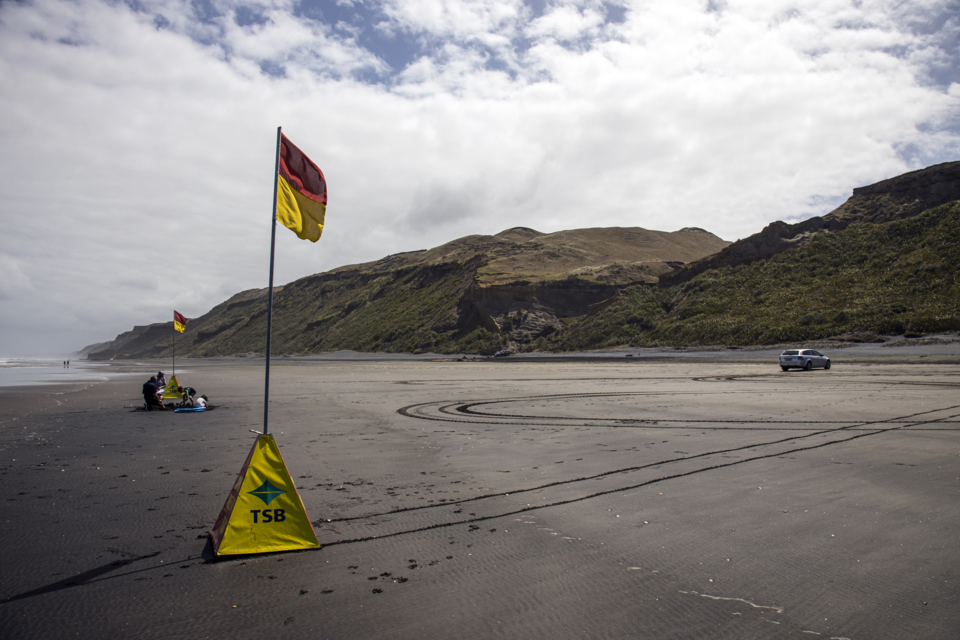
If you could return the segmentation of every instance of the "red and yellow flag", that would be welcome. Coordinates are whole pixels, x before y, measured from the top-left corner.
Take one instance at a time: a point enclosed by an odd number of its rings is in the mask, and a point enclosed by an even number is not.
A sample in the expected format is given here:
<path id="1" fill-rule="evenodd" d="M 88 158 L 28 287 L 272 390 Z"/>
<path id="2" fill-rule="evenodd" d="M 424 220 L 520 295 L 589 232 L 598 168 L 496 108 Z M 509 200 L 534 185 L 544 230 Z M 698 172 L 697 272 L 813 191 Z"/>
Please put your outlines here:
<path id="1" fill-rule="evenodd" d="M 301 238 L 316 242 L 322 234 L 327 200 L 327 191 L 325 179 L 320 169 L 281 133 L 277 198 L 277 218 L 283 225 L 292 230 Z"/>
<path id="2" fill-rule="evenodd" d="M 188 320 L 183 315 L 176 311 L 174 311 L 174 327 L 176 331 L 183 333 Z"/>

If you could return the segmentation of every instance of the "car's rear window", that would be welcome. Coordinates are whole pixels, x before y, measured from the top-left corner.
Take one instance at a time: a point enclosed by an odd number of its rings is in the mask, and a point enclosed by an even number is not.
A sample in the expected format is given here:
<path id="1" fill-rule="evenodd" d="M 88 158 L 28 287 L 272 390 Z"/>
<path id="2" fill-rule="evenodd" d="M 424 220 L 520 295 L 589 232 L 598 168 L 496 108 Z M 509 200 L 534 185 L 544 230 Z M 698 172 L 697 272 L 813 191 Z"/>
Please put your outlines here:
<path id="1" fill-rule="evenodd" d="M 781 355 L 793 356 L 798 355 L 799 355 L 799 351 L 795 350 L 787 350 L 789 351 L 784 351 Z"/>

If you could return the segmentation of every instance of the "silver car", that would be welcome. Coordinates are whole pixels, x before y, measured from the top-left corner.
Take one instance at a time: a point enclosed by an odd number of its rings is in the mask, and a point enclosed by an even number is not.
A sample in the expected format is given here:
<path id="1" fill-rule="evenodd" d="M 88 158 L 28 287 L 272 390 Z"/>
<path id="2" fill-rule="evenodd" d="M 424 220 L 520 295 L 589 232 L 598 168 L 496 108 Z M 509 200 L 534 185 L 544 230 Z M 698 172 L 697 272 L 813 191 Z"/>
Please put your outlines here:
<path id="1" fill-rule="evenodd" d="M 795 349 L 784 351 L 779 358 L 779 365 L 783 371 L 787 371 L 791 368 L 800 368 L 806 370 L 810 370 L 815 367 L 821 367 L 825 369 L 831 369 L 831 360 L 817 351 L 812 349 Z"/>

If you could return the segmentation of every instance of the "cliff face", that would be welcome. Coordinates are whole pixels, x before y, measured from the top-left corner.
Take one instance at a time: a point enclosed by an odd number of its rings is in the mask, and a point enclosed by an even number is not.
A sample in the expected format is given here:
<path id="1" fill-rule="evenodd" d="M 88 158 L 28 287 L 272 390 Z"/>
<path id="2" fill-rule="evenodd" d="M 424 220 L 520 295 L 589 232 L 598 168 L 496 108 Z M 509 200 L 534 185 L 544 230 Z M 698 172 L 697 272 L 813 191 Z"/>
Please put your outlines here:
<path id="1" fill-rule="evenodd" d="M 916 216 L 923 211 L 960 198 L 960 161 L 939 164 L 920 170 L 911 172 L 867 186 L 854 189 L 852 198 L 825 217 L 836 220 L 879 223 Z"/>
<path id="2" fill-rule="evenodd" d="M 854 189 L 853 194 L 844 204 L 825 216 L 817 216 L 795 224 L 778 221 L 770 224 L 758 233 L 730 244 L 716 254 L 689 264 L 671 273 L 662 275 L 659 280 L 660 286 L 672 286 L 686 281 L 707 270 L 744 263 L 771 256 L 791 248 L 806 244 L 818 233 L 839 231 L 854 223 L 861 222 L 881 223 L 915 216 L 927 209 L 960 199 L 960 161 L 940 164 L 892 178 L 867 186 Z"/>
<path id="3" fill-rule="evenodd" d="M 512 348 L 552 334 L 560 329 L 564 319 L 584 316 L 596 306 L 617 295 L 620 286 L 582 280 L 572 276 L 564 280 L 529 283 L 522 282 L 505 285 L 489 285 L 475 284 L 469 291 L 469 300 L 487 317 L 494 323 L 494 330 L 502 336 L 507 346 Z"/>

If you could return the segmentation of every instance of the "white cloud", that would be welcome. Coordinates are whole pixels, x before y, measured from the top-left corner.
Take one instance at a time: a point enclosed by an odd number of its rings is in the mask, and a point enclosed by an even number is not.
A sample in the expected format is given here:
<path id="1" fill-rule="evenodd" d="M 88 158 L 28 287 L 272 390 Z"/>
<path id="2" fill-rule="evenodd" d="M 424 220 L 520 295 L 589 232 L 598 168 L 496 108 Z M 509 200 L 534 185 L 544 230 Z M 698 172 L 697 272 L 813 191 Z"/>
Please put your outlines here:
<path id="1" fill-rule="evenodd" d="M 383 0 L 383 10 L 397 27 L 419 33 L 426 33 L 438 38 L 449 38 L 466 39 L 483 36 L 490 33 L 514 32 L 518 21 L 527 13 L 522 1 L 516 0 Z"/>
<path id="2" fill-rule="evenodd" d="M 551 37 L 564 41 L 572 41 L 584 37 L 596 35 L 604 21 L 603 13 L 595 8 L 583 8 L 570 4 L 562 4 L 548 8 L 542 16 L 531 22 L 525 30 L 527 36 L 533 38 L 546 36 Z"/>
<path id="3" fill-rule="evenodd" d="M 277 282 L 459 237 L 522 225 L 546 231 L 587 226 L 633 226 L 669 230 L 698 225 L 731 240 L 755 232 L 770 221 L 824 213 L 852 188 L 958 155 L 960 85 L 929 82 L 930 68 L 953 55 L 934 24 L 947 5 L 935 2 L 793 2 L 791 12 L 765 2 L 732 1 L 709 13 L 702 2 L 632 2 L 622 24 L 607 23 L 599 3 L 549 3 L 539 18 L 518 2 L 385 2 L 379 7 L 387 29 L 423 43 L 419 58 L 379 85 L 360 81 L 364 73 L 388 74 L 386 64 L 352 35 L 294 14 L 288 2 L 250 4 L 259 19 L 239 27 L 237 5 L 222 3 L 219 15 L 200 15 L 192 2 L 140 2 L 141 10 L 95 0 L 42 0 L 0 8 L 0 215 L 4 305 L 0 305 L 0 354 L 27 340 L 66 350 L 109 338 L 135 324 L 165 320 L 174 308 L 194 318 L 237 291 L 266 285 L 274 145 L 277 124 L 325 170 L 330 192 L 328 227 L 317 246 L 278 231 Z"/>
<path id="4" fill-rule="evenodd" d="M 288 62 L 318 73 L 336 76 L 346 75 L 367 68 L 381 72 L 386 70 L 386 64 L 351 41 L 345 41 L 331 35 L 328 27 L 314 23 L 308 23 L 298 19 L 281 7 L 264 11 L 264 23 L 238 26 L 233 10 L 222 19 L 222 44 L 229 53 L 242 59 L 272 62 L 282 66 Z"/>

